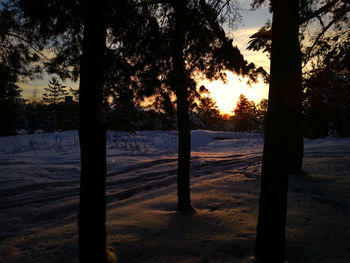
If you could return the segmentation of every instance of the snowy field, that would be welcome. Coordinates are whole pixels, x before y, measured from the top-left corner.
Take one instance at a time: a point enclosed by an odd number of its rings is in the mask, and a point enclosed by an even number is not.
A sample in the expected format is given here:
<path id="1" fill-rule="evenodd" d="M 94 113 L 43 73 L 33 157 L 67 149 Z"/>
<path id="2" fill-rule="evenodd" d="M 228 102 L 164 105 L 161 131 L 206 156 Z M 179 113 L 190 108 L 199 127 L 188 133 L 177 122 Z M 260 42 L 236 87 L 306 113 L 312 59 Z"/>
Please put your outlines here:
<path id="1" fill-rule="evenodd" d="M 107 190 L 108 209 L 107 220 L 108 245 L 115 251 L 120 262 L 246 262 L 252 253 L 254 245 L 260 183 L 260 174 L 263 140 L 261 134 L 236 133 L 201 131 L 192 131 L 191 187 L 193 204 L 197 209 L 195 214 L 185 215 L 176 212 L 177 133 L 156 131 L 132 134 L 108 132 L 107 141 L 107 162 L 108 167 Z M 79 178 L 80 174 L 79 141 L 76 130 L 60 133 L 0 137 L 0 262 L 11 263 L 37 262 L 42 263 L 77 262 L 77 231 L 76 218 L 78 210 Z M 350 138 L 329 138 L 317 140 L 305 140 L 304 175 L 292 175 L 290 179 L 286 253 L 290 263 L 350 262 Z"/>

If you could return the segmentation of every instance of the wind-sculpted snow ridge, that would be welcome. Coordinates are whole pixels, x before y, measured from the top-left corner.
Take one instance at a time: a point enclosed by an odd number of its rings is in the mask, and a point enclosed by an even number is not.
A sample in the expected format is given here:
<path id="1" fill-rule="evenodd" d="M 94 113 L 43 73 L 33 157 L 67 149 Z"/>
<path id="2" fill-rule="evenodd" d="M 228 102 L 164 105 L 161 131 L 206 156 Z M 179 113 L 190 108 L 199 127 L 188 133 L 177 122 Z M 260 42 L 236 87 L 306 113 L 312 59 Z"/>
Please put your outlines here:
<path id="1" fill-rule="evenodd" d="M 191 185 L 192 199 L 197 211 L 192 215 L 183 215 L 176 212 L 177 136 L 176 131 L 145 131 L 132 133 L 107 131 L 107 174 L 108 243 L 117 253 L 119 262 L 245 262 L 253 252 L 259 191 L 263 136 L 259 134 L 192 130 Z M 77 262 L 77 232 L 76 219 L 79 201 L 80 165 L 79 139 L 76 130 L 61 133 L 0 137 L 0 262 Z M 319 140 L 305 140 L 305 175 L 292 175 L 290 181 L 287 244 L 289 262 L 349 262 L 350 230 L 347 223 L 350 219 L 350 174 L 350 139 L 327 138 Z M 336 245 L 329 246 L 329 241 Z"/>

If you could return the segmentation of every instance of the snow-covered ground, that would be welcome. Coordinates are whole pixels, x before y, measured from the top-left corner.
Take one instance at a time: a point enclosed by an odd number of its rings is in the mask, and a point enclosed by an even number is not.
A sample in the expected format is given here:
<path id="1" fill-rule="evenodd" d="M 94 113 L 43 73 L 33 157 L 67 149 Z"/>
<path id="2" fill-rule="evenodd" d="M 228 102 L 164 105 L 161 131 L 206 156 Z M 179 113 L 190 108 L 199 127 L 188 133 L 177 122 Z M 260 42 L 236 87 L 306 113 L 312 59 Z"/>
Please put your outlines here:
<path id="1" fill-rule="evenodd" d="M 193 203 L 197 209 L 196 213 L 184 215 L 176 212 L 177 133 L 152 131 L 133 134 L 109 132 L 107 137 L 108 169 L 107 189 L 108 209 L 107 223 L 108 245 L 116 252 L 119 262 L 245 262 L 253 252 L 260 183 L 260 169 L 263 141 L 261 134 L 192 131 L 191 187 Z M 77 220 L 80 168 L 79 153 L 79 140 L 76 130 L 60 133 L 0 137 L 0 262 L 77 262 Z M 291 175 L 290 180 L 289 202 L 286 249 L 290 263 L 350 262 L 350 138 L 329 138 L 317 140 L 305 140 L 304 175 Z"/>

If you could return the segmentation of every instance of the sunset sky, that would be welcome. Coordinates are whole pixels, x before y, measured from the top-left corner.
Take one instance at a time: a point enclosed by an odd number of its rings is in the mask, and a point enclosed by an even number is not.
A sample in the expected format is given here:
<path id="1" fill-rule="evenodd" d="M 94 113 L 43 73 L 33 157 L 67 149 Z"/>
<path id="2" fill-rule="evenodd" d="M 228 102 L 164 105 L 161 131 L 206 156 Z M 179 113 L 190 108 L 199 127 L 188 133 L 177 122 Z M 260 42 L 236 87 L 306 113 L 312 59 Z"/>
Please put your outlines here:
<path id="1" fill-rule="evenodd" d="M 200 81 L 198 84 L 203 85 L 210 91 L 211 97 L 215 100 L 217 105 L 222 113 L 232 114 L 232 112 L 235 107 L 240 94 L 242 93 L 250 100 L 252 100 L 257 103 L 263 99 L 268 97 L 268 85 L 261 81 L 250 86 L 246 85 L 246 79 L 242 78 L 229 72 L 227 74 L 227 80 L 226 84 L 221 81 L 215 81 L 211 82 L 207 80 Z M 251 11 L 250 6 L 251 0 L 241 0 L 240 2 L 242 9 L 241 13 L 243 21 L 243 24 L 236 30 L 229 33 L 232 38 L 233 36 L 233 44 L 239 48 L 247 61 L 255 63 L 258 66 L 262 66 L 269 73 L 269 60 L 266 55 L 261 52 L 251 51 L 246 50 L 247 45 L 250 36 L 257 32 L 259 28 L 265 24 L 268 20 L 272 21 L 272 16 L 269 12 L 267 7 L 261 8 L 259 10 Z"/>
<path id="2" fill-rule="evenodd" d="M 250 100 L 257 102 L 268 96 L 268 86 L 262 82 L 254 84 L 250 86 L 246 85 L 246 81 L 241 77 L 236 76 L 229 72 L 227 72 L 227 82 L 215 81 L 211 82 L 207 80 L 202 80 L 198 82 L 198 85 L 204 85 L 210 92 L 211 96 L 216 102 L 221 112 L 231 114 L 235 106 L 239 96 L 242 92 Z M 227 32 L 233 39 L 233 44 L 239 48 L 248 62 L 253 62 L 258 66 L 263 66 L 268 73 L 269 71 L 269 61 L 266 55 L 259 52 L 248 51 L 246 48 L 250 36 L 269 20 L 271 20 L 271 15 L 268 11 L 267 7 L 261 8 L 255 11 L 250 11 L 250 6 L 251 0 L 243 0 L 239 1 L 241 9 L 240 13 L 242 16 L 242 22 L 236 30 L 228 30 L 226 27 Z M 22 95 L 25 99 L 34 100 L 40 100 L 44 89 L 48 85 L 49 77 L 44 75 L 43 79 L 39 79 L 20 84 L 23 90 Z M 78 88 L 78 82 L 67 81 L 62 84 L 69 87 Z"/>

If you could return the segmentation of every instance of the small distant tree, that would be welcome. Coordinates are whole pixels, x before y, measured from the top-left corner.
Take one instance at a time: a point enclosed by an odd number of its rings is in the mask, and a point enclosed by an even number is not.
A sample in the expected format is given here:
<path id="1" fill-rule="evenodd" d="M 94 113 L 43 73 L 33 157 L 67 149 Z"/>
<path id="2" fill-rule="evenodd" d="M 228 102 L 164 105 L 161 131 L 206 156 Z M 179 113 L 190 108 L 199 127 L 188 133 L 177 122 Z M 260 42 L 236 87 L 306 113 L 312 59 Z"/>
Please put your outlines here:
<path id="1" fill-rule="evenodd" d="M 258 112 L 260 118 L 262 118 L 266 115 L 268 107 L 268 101 L 267 99 L 263 99 L 257 104 L 257 108 Z"/>
<path id="2" fill-rule="evenodd" d="M 45 91 L 42 96 L 42 101 L 46 104 L 51 104 L 55 105 L 60 102 L 64 101 L 66 95 L 67 96 L 69 94 L 66 90 L 67 87 L 62 85 L 56 77 L 52 77 L 50 81 L 49 82 L 48 87 L 44 89 Z"/>
<path id="3" fill-rule="evenodd" d="M 215 101 L 210 97 L 205 96 L 205 97 L 200 98 L 200 102 L 198 108 L 198 110 L 201 121 L 205 127 L 206 128 L 208 129 L 213 128 L 215 121 L 220 115 L 220 113 L 217 106 Z"/>
<path id="4" fill-rule="evenodd" d="M 234 116 L 235 130 L 238 131 L 251 131 L 255 130 L 258 126 L 259 122 L 258 121 L 257 111 L 255 103 L 253 101 L 249 101 L 243 94 L 241 94 L 238 101 L 235 109 L 234 110 Z"/>
<path id="5" fill-rule="evenodd" d="M 217 120 L 220 116 L 220 112 L 216 103 L 210 96 L 210 92 L 203 86 L 202 85 L 199 89 L 200 94 L 205 94 L 205 95 L 201 97 L 196 105 L 196 106 L 199 116 L 201 122 L 206 129 L 216 129 L 215 124 Z"/>
<path id="6" fill-rule="evenodd" d="M 74 89 L 70 87 L 70 92 L 73 96 L 73 98 L 75 102 L 79 102 L 79 89 Z"/>
<path id="7" fill-rule="evenodd" d="M 266 119 L 268 107 L 268 101 L 267 99 L 263 99 L 256 105 L 257 115 L 257 116 L 259 124 L 258 130 L 261 132 L 265 131 Z"/>

